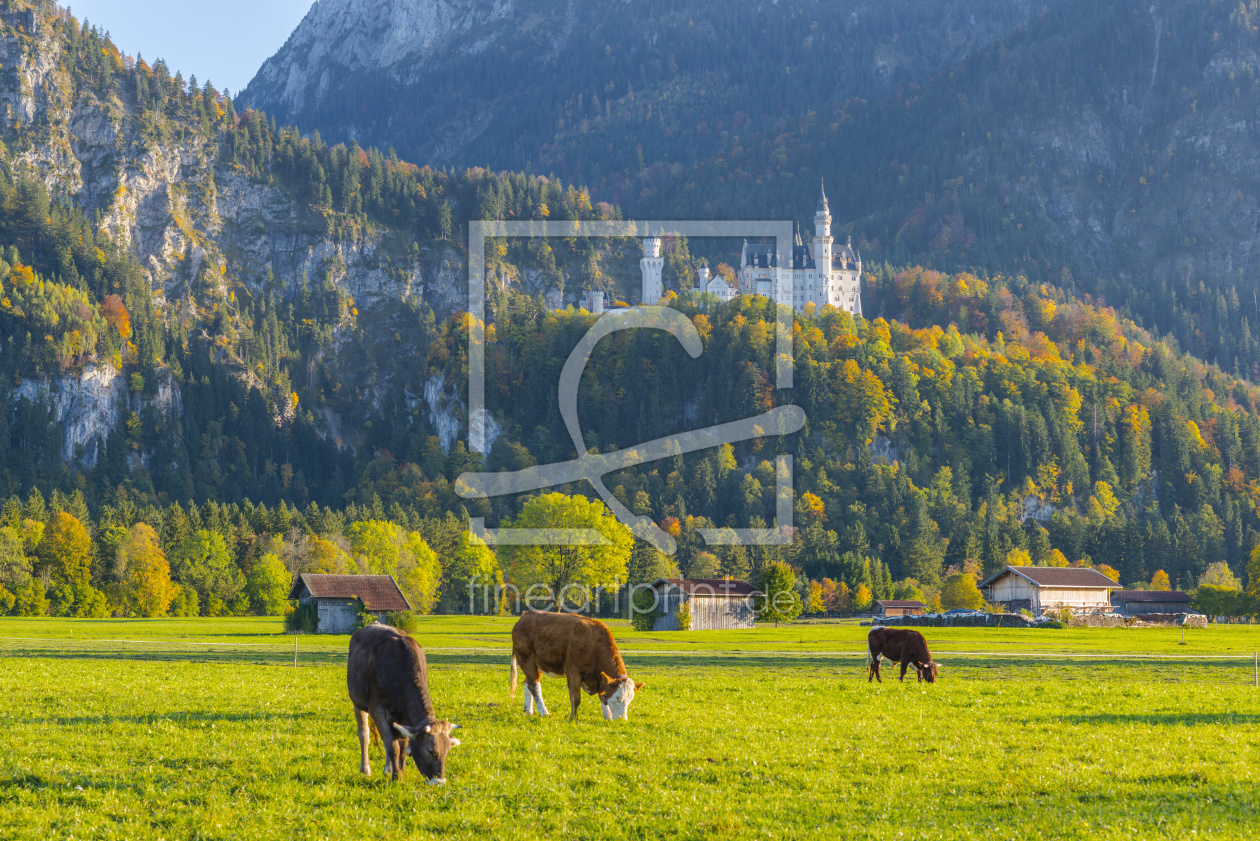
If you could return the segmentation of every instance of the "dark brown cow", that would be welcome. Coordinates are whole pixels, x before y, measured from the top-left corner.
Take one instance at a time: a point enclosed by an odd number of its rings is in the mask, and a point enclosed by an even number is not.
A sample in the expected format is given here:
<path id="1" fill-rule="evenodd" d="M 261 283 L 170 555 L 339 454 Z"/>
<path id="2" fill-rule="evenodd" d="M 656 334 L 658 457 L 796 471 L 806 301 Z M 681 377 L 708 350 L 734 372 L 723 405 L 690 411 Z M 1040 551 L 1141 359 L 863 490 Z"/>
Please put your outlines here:
<path id="1" fill-rule="evenodd" d="M 535 702 L 540 716 L 549 715 L 542 696 L 540 678 L 542 673 L 566 677 L 571 701 L 571 720 L 576 720 L 582 689 L 592 695 L 599 695 L 605 719 L 628 718 L 628 708 L 636 693 L 644 685 L 629 678 L 611 632 L 604 623 L 573 614 L 526 611 L 512 629 L 513 648 L 510 683 L 511 696 L 515 698 L 518 663 L 526 678 L 525 714 L 533 715 Z"/>
<path id="2" fill-rule="evenodd" d="M 350 639 L 347 678 L 349 696 L 354 706 L 361 746 L 361 773 L 370 775 L 369 742 L 374 729 L 382 741 L 386 760 L 385 773 L 396 781 L 405 768 L 405 755 L 410 754 L 429 784 L 444 784 L 446 756 L 451 748 L 461 743 L 449 734 L 460 725 L 437 720 L 427 684 L 426 657 L 417 642 L 401 630 L 378 624 L 356 630 Z"/>
<path id="3" fill-rule="evenodd" d="M 901 665 L 900 680 L 904 681 L 908 666 L 914 664 L 920 682 L 926 679 L 930 683 L 935 683 L 939 667 L 933 660 L 923 635 L 918 630 L 899 628 L 875 627 L 868 634 L 868 683 L 873 678 L 882 683 L 880 672 L 881 657 Z"/>

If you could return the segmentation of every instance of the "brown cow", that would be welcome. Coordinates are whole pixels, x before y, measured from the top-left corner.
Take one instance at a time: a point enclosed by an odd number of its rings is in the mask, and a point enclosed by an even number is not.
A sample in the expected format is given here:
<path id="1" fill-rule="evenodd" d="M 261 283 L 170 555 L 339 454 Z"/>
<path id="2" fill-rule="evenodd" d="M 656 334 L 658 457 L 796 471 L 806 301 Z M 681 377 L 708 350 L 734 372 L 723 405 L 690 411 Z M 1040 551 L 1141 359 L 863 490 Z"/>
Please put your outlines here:
<path id="1" fill-rule="evenodd" d="M 525 714 L 533 715 L 535 702 L 540 716 L 547 716 L 548 712 L 543 700 L 540 679 L 542 673 L 566 677 L 571 701 L 571 722 L 576 720 L 582 689 L 592 695 L 599 694 L 605 719 L 628 718 L 628 708 L 636 693 L 644 685 L 629 678 L 613 637 L 607 626 L 599 621 L 568 613 L 545 613 L 526 611 L 512 629 L 513 648 L 510 677 L 511 696 L 516 697 L 518 663 L 526 678 Z"/>
<path id="2" fill-rule="evenodd" d="M 386 759 L 385 773 L 396 781 L 405 768 L 405 755 L 410 754 L 419 770 L 431 785 L 445 784 L 445 758 L 451 748 L 461 743 L 449 734 L 460 725 L 437 720 L 427 684 L 426 658 L 420 646 L 406 633 L 388 626 L 374 624 L 355 631 L 350 640 L 347 679 L 349 695 L 355 709 L 361 748 L 361 772 L 370 776 L 369 749 L 370 730 L 375 730 L 382 742 Z"/>
<path id="3" fill-rule="evenodd" d="M 933 660 L 923 635 L 918 630 L 881 627 L 875 627 L 868 634 L 868 683 L 873 678 L 882 683 L 880 672 L 881 657 L 901 665 L 900 680 L 904 681 L 908 666 L 914 663 L 919 681 L 936 682 L 938 666 Z"/>

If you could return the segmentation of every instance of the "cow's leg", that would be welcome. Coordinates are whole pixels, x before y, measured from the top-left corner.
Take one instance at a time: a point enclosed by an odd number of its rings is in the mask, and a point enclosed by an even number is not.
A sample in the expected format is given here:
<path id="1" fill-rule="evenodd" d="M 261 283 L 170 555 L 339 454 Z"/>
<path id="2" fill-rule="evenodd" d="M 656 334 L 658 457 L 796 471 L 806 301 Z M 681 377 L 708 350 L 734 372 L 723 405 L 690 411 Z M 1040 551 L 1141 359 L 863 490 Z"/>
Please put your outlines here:
<path id="1" fill-rule="evenodd" d="M 900 664 L 900 676 L 899 680 L 903 683 L 910 661 L 906 659 L 903 659 Z"/>
<path id="2" fill-rule="evenodd" d="M 373 713 L 373 718 L 382 741 L 385 757 L 385 765 L 384 774 L 396 781 L 401 770 L 400 765 L 397 761 L 395 745 L 396 739 L 392 725 L 384 711 L 379 708 Z"/>
<path id="3" fill-rule="evenodd" d="M 369 756 L 369 746 L 371 737 L 369 716 L 367 712 L 355 707 L 355 714 L 357 722 L 358 735 L 361 747 L 361 761 L 360 770 L 362 774 L 370 776 L 371 770 Z"/>
<path id="4" fill-rule="evenodd" d="M 524 696 L 524 713 L 528 716 L 532 716 L 534 713 L 534 698 L 532 688 L 532 683 L 527 681 Z"/>
<path id="5" fill-rule="evenodd" d="M 580 675 L 575 672 L 570 672 L 567 676 L 567 682 L 571 705 L 571 710 L 570 721 L 576 721 L 581 698 L 582 683 Z"/>
<path id="6" fill-rule="evenodd" d="M 872 668 L 876 681 L 882 683 L 881 666 L 882 658 L 882 654 L 877 653 L 872 655 L 872 661 L 873 659 Z"/>
<path id="7" fill-rule="evenodd" d="M 536 679 L 527 684 L 527 689 L 533 693 L 539 715 L 545 717 L 550 715 L 545 705 L 543 698 L 540 679 Z"/>

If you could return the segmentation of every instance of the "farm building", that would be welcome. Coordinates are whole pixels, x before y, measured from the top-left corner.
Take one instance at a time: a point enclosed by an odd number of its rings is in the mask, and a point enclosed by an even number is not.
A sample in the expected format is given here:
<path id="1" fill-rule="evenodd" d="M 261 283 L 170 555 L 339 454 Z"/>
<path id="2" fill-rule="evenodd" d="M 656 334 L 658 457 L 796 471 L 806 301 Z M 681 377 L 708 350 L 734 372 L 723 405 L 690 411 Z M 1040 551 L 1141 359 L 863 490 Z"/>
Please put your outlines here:
<path id="1" fill-rule="evenodd" d="M 1111 611 L 1110 593 L 1120 586 L 1103 574 L 1091 568 L 1057 567 L 1007 566 L 981 583 L 980 587 L 989 602 L 1005 605 L 1010 610 L 1028 609 L 1038 614 L 1067 607 L 1077 612 Z"/>
<path id="2" fill-rule="evenodd" d="M 1162 614 L 1169 614 L 1190 612 L 1191 597 L 1186 593 L 1178 591 L 1162 591 L 1122 590 L 1111 593 L 1111 602 L 1115 612 L 1127 615 L 1137 615 L 1157 613 Z"/>
<path id="3" fill-rule="evenodd" d="M 922 615 L 925 611 L 926 605 L 916 600 L 876 600 L 873 604 L 872 612 L 874 616 L 883 617 L 915 615 Z"/>
<path id="4" fill-rule="evenodd" d="M 691 608 L 691 630 L 720 630 L 753 628 L 755 612 L 753 598 L 761 593 L 747 582 L 736 579 L 678 579 L 660 578 L 650 585 L 657 594 L 660 614 L 652 630 L 677 630 L 677 612 L 680 605 L 687 605 Z"/>
<path id="5" fill-rule="evenodd" d="M 302 573 L 295 581 L 288 598 L 304 604 L 314 601 L 318 606 L 318 633 L 344 633 L 354 631 L 358 618 L 353 604 L 356 597 L 362 599 L 368 611 L 382 622 L 387 611 L 411 611 L 412 607 L 399 589 L 392 575 L 343 575 Z"/>

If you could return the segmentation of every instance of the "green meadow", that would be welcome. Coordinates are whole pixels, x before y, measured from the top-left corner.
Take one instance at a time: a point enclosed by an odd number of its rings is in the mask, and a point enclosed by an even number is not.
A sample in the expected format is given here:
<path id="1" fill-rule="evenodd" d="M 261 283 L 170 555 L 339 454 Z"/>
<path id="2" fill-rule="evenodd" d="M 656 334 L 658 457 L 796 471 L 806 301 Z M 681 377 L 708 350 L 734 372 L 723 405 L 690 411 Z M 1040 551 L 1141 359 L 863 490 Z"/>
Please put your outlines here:
<path id="1" fill-rule="evenodd" d="M 510 619 L 437 617 L 424 620 L 416 636 L 429 652 L 430 683 L 439 714 L 465 726 L 449 761 L 447 787 L 426 787 L 413 767 L 398 785 L 385 782 L 377 750 L 371 779 L 358 775 L 357 741 L 344 685 L 346 636 L 301 636 L 284 636 L 276 619 L 98 620 L 0 619 L 0 837 L 7 838 L 703 838 L 1247 838 L 1260 826 L 1260 691 L 1253 687 L 1253 652 L 1260 647 L 1260 627 L 1222 626 L 1184 632 L 1173 629 L 926 629 L 942 671 L 939 684 L 898 683 L 889 665 L 882 686 L 865 681 L 864 629 L 853 624 L 795 624 L 737 632 L 635 633 L 624 623 L 611 623 L 633 677 L 646 683 L 627 721 L 605 722 L 588 698 L 571 725 L 562 680 L 543 680 L 552 719 L 527 718 L 506 692 Z"/>

